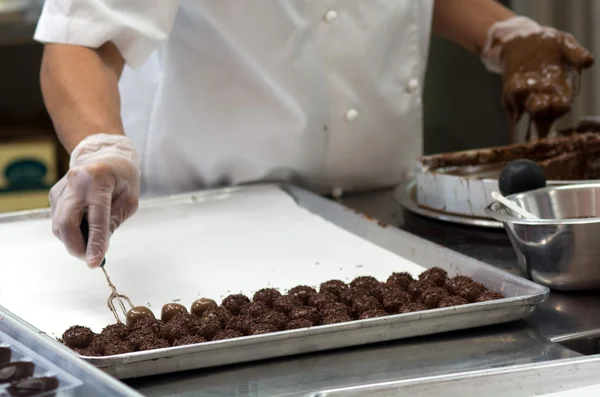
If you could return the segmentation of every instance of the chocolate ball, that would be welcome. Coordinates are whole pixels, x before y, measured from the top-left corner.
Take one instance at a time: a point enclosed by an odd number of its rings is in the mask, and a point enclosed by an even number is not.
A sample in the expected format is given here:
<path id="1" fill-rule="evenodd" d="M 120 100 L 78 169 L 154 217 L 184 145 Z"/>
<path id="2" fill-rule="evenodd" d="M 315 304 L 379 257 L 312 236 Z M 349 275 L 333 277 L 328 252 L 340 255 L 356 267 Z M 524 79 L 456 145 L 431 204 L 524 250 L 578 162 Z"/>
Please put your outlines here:
<path id="1" fill-rule="evenodd" d="M 164 322 L 168 322 L 178 314 L 188 314 L 187 309 L 183 305 L 176 303 L 165 304 L 162 308 L 161 315 L 161 320 Z"/>
<path id="2" fill-rule="evenodd" d="M 63 333 L 62 338 L 66 346 L 73 348 L 78 348 L 82 349 L 86 348 L 90 346 L 94 338 L 95 334 L 89 328 L 80 326 L 72 326 Z"/>
<path id="3" fill-rule="evenodd" d="M 173 346 L 179 346 L 195 344 L 206 342 L 206 341 L 203 337 L 196 335 L 189 335 L 182 338 L 178 339 L 174 341 Z"/>
<path id="4" fill-rule="evenodd" d="M 160 338 L 154 337 L 156 338 L 152 338 L 144 340 L 139 347 L 139 351 L 144 351 L 170 347 L 170 343 L 166 339 Z"/>
<path id="5" fill-rule="evenodd" d="M 218 307 L 217 303 L 214 300 L 206 298 L 202 298 L 193 302 L 189 312 L 197 317 L 201 317 L 206 311 L 210 309 L 214 309 Z"/>
<path id="6" fill-rule="evenodd" d="M 447 281 L 446 286 L 446 288 L 451 295 L 457 295 L 458 290 L 469 284 L 473 283 L 473 281 L 470 277 L 462 276 L 455 276 Z"/>
<path id="7" fill-rule="evenodd" d="M 130 329 L 131 333 L 135 332 L 139 330 L 149 330 L 155 334 L 159 334 L 162 326 L 162 322 L 152 317 L 147 317 L 137 321 Z"/>
<path id="8" fill-rule="evenodd" d="M 386 312 L 394 314 L 396 313 L 400 313 L 405 305 L 409 304 L 411 300 L 409 294 L 398 289 L 394 290 L 390 290 L 385 293 L 383 297 L 383 308 Z"/>
<path id="9" fill-rule="evenodd" d="M 241 316 L 234 317 L 227 323 L 226 329 L 234 330 L 239 332 L 245 335 L 249 335 L 253 326 L 254 326 L 255 322 L 252 318 L 248 316 L 240 315 Z"/>
<path id="10" fill-rule="evenodd" d="M 340 298 L 343 303 L 351 307 L 355 300 L 360 299 L 361 299 L 365 296 L 368 296 L 364 289 L 361 289 L 353 287 L 349 288 L 341 294 Z"/>
<path id="11" fill-rule="evenodd" d="M 342 303 L 338 302 L 334 302 L 324 306 L 319 312 L 320 315 L 324 317 L 325 316 L 330 316 L 335 314 L 338 313 L 341 315 L 350 315 L 350 308 L 346 305 Z"/>
<path id="12" fill-rule="evenodd" d="M 378 309 L 381 307 L 379 302 L 376 298 L 369 296 L 365 296 L 361 298 L 354 301 L 352 307 L 352 313 L 355 317 L 359 317 L 363 313 L 367 311 Z"/>
<path id="13" fill-rule="evenodd" d="M 328 315 L 323 318 L 322 323 L 324 325 L 335 324 L 352 321 L 352 319 L 350 315 L 341 313 L 333 313 L 335 314 Z"/>
<path id="14" fill-rule="evenodd" d="M 288 291 L 287 295 L 302 305 L 306 305 L 311 295 L 313 295 L 317 293 L 315 289 L 311 287 L 303 285 L 301 285 L 293 288 Z"/>
<path id="15" fill-rule="evenodd" d="M 439 267 L 434 267 L 425 271 L 419 275 L 419 280 L 424 281 L 429 281 L 436 286 L 441 287 L 445 285 L 447 280 L 447 272 Z"/>
<path id="16" fill-rule="evenodd" d="M 314 325 L 319 325 L 320 317 L 316 308 L 308 306 L 300 306 L 294 308 L 289 312 L 288 317 L 289 320 L 297 320 L 302 319 L 310 321 Z"/>
<path id="17" fill-rule="evenodd" d="M 222 340 L 231 339 L 244 336 L 241 332 L 231 329 L 227 329 L 219 331 L 213 339 L 213 341 L 217 341 Z"/>
<path id="18" fill-rule="evenodd" d="M 223 298 L 222 306 L 226 309 L 233 315 L 238 315 L 240 312 L 242 307 L 250 302 L 249 298 L 242 294 L 235 294 L 227 296 L 224 300 Z"/>
<path id="19" fill-rule="evenodd" d="M 262 302 L 270 308 L 272 308 L 274 301 L 278 298 L 282 296 L 280 292 L 273 288 L 265 288 L 256 292 L 253 297 L 253 302 Z"/>
<path id="20" fill-rule="evenodd" d="M 188 321 L 181 316 L 172 317 L 171 321 L 164 323 L 162 326 L 161 336 L 165 339 L 171 344 L 177 339 L 180 339 L 190 334 L 188 326 Z"/>
<path id="21" fill-rule="evenodd" d="M 413 302 L 419 301 L 423 292 L 430 288 L 435 287 L 430 280 L 418 280 L 409 285 L 407 292 L 410 296 Z"/>
<path id="22" fill-rule="evenodd" d="M 283 296 L 281 297 L 276 299 L 273 304 L 273 308 L 274 310 L 282 313 L 287 315 L 293 308 L 298 306 L 296 300 L 291 297 L 287 296 Z"/>
<path id="23" fill-rule="evenodd" d="M 261 302 L 251 302 L 241 308 L 240 313 L 241 315 L 245 315 L 249 316 L 253 318 L 257 318 L 270 311 L 270 309 L 265 303 Z"/>
<path id="24" fill-rule="evenodd" d="M 379 281 L 375 278 L 371 276 L 361 276 L 354 279 L 350 284 L 351 288 L 361 289 L 368 293 L 369 293 L 379 286 Z"/>
<path id="25" fill-rule="evenodd" d="M 296 319 L 298 320 L 293 320 L 288 323 L 286 327 L 286 330 L 293 330 L 297 329 L 308 328 L 313 326 L 313 324 L 310 320 L 302 319 Z"/>
<path id="26" fill-rule="evenodd" d="M 438 306 L 440 308 L 452 307 L 457 306 L 463 305 L 468 303 L 464 298 L 457 296 L 445 296 L 440 302 Z"/>
<path id="27" fill-rule="evenodd" d="M 337 296 L 331 293 L 326 292 L 324 293 L 320 293 L 311 295 L 308 301 L 308 305 L 317 308 L 317 310 L 320 310 L 327 305 L 331 303 L 335 303 L 337 300 Z"/>
<path id="28" fill-rule="evenodd" d="M 127 326 L 132 327 L 136 322 L 141 320 L 145 318 L 155 318 L 154 314 L 149 308 L 142 306 L 137 306 L 130 309 L 127 313 L 126 320 Z"/>
<path id="29" fill-rule="evenodd" d="M 439 304 L 442 299 L 448 296 L 447 292 L 443 289 L 438 287 L 432 287 L 423 292 L 421 296 L 421 301 L 430 309 L 437 308 Z"/>
<path id="30" fill-rule="evenodd" d="M 254 325 L 251 330 L 251 335 L 257 335 L 276 332 L 279 330 L 273 326 L 273 325 L 265 323 L 260 323 Z"/>
<path id="31" fill-rule="evenodd" d="M 381 309 L 375 309 L 373 310 L 367 311 L 361 314 L 359 318 L 360 320 L 366 319 L 379 317 L 388 316 L 389 314 L 385 311 Z"/>
<path id="32" fill-rule="evenodd" d="M 190 327 L 190 334 L 200 336 L 207 341 L 213 340 L 218 333 L 221 329 L 221 324 L 216 320 L 207 318 L 203 318 L 198 320 L 195 324 Z"/>
<path id="33" fill-rule="evenodd" d="M 504 297 L 501 293 L 494 291 L 488 291 L 490 290 L 482 292 L 478 297 L 477 296 L 476 302 L 484 302 L 494 300 L 503 299 Z"/>
<path id="34" fill-rule="evenodd" d="M 109 325 L 102 330 L 100 334 L 103 338 L 112 339 L 123 340 L 126 338 L 130 331 L 125 324 L 118 323 Z"/>
<path id="35" fill-rule="evenodd" d="M 260 316 L 257 320 L 257 322 L 263 324 L 269 324 L 273 326 L 278 330 L 283 330 L 287 323 L 287 319 L 284 314 L 279 312 L 272 311 Z"/>
<path id="36" fill-rule="evenodd" d="M 414 312 L 424 311 L 428 310 L 427 306 L 426 306 L 422 303 L 409 303 L 402 308 L 401 313 L 405 313 Z"/>
<path id="37" fill-rule="evenodd" d="M 222 307 L 219 307 L 215 309 L 209 309 L 203 313 L 202 318 L 210 319 L 218 321 L 220 323 L 221 327 L 225 327 L 232 317 L 228 310 Z"/>
<path id="38" fill-rule="evenodd" d="M 342 292 L 343 292 L 349 288 L 346 283 L 340 280 L 334 280 L 331 280 L 321 283 L 319 291 L 321 294 L 326 293 L 331 293 L 339 298 Z"/>
<path id="39" fill-rule="evenodd" d="M 461 286 L 457 291 L 456 295 L 462 297 L 471 303 L 476 301 L 479 296 L 487 290 L 482 284 L 476 282 L 472 282 L 472 283 Z"/>
<path id="40" fill-rule="evenodd" d="M 406 290 L 409 286 L 414 280 L 411 274 L 407 272 L 399 272 L 401 273 L 394 272 L 387 280 L 387 284 L 396 286 L 402 290 Z"/>
<path id="41" fill-rule="evenodd" d="M 396 285 L 392 284 L 385 283 L 381 283 L 378 287 L 373 290 L 371 295 L 375 297 L 381 303 L 383 303 L 383 298 L 388 292 L 403 291 L 401 288 Z"/>

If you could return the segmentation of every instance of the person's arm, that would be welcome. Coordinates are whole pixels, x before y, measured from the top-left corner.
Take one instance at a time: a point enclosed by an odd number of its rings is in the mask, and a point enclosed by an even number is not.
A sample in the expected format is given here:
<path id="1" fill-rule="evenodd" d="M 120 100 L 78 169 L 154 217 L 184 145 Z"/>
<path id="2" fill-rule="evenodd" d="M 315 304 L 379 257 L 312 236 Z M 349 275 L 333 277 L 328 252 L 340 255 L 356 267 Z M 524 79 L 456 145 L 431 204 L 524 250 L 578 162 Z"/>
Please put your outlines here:
<path id="1" fill-rule="evenodd" d="M 513 12 L 494 0 L 435 0 L 434 7 L 432 27 L 433 33 L 444 37 L 464 47 L 479 56 L 486 43 L 489 29 L 496 23 L 510 18 L 516 15 Z"/>
<path id="2" fill-rule="evenodd" d="M 81 46 L 65 44 L 47 44 L 45 47 L 40 76 L 42 92 L 47 109 L 52 119 L 58 136 L 63 145 L 69 153 L 87 136 L 100 133 L 124 135 L 120 112 L 120 100 L 118 88 L 118 81 L 124 65 L 124 60 L 115 45 L 109 42 L 97 49 L 93 49 Z"/>

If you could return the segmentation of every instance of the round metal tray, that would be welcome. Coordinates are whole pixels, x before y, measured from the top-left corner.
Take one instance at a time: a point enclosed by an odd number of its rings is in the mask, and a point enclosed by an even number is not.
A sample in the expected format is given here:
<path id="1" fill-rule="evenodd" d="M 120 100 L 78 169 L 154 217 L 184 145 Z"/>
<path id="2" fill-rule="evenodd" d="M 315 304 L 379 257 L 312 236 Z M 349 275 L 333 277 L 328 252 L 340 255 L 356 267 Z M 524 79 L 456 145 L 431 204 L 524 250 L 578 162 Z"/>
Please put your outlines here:
<path id="1" fill-rule="evenodd" d="M 446 213 L 419 206 L 416 200 L 416 181 L 413 179 L 397 187 L 394 193 L 395 199 L 408 211 L 430 218 L 446 222 L 454 223 L 473 226 L 489 228 L 503 228 L 502 223 L 489 219 L 464 216 Z"/>

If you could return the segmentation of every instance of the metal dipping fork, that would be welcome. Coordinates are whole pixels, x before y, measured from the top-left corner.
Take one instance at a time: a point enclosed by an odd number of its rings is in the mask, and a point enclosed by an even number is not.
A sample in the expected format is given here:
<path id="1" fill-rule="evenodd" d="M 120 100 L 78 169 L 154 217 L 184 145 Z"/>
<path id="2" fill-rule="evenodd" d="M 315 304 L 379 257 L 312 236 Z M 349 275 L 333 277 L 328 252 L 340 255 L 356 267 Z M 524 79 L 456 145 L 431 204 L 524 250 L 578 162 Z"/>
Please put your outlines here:
<path id="1" fill-rule="evenodd" d="M 130 309 L 134 307 L 130 299 L 125 295 L 118 293 L 105 268 L 106 260 L 104 257 L 100 266 L 112 291 L 108 298 L 107 305 L 113 314 L 118 323 L 124 323 L 119 316 L 117 308 L 115 305 L 115 301 L 117 301 L 117 305 L 123 313 L 125 319 L 127 318 L 127 314 Z M 84 212 L 80 226 L 86 247 L 89 239 L 89 225 L 86 214 Z M 127 310 L 126 304 L 130 307 Z"/>

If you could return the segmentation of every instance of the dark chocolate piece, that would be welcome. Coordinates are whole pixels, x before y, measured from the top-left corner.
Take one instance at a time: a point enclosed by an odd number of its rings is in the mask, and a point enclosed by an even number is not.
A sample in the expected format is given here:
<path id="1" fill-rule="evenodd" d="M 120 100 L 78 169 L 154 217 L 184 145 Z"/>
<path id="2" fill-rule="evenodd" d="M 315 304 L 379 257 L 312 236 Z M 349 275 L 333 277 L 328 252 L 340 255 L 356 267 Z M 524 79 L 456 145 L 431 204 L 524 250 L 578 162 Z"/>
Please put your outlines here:
<path id="1" fill-rule="evenodd" d="M 240 313 L 241 315 L 245 315 L 249 316 L 253 318 L 257 318 L 270 311 L 270 309 L 265 303 L 261 302 L 251 302 L 241 308 Z"/>
<path id="2" fill-rule="evenodd" d="M 213 341 L 217 341 L 222 340 L 231 339 L 244 336 L 241 332 L 231 329 L 226 329 L 218 332 L 216 336 L 213 339 Z"/>
<path id="3" fill-rule="evenodd" d="M 94 334 L 89 328 L 80 326 L 73 326 L 63 333 L 62 338 L 65 344 L 69 347 L 74 348 L 78 348 L 82 349 L 90 346 L 94 338 Z"/>
<path id="4" fill-rule="evenodd" d="M 445 285 L 447 280 L 447 272 L 439 267 L 432 267 L 419 275 L 419 280 L 425 281 L 429 281 L 436 286 L 441 287 Z"/>
<path id="5" fill-rule="evenodd" d="M 4 364 L 0 367 L 0 384 L 8 383 L 30 377 L 32 376 L 35 368 L 34 362 L 24 361 L 17 361 Z"/>
<path id="6" fill-rule="evenodd" d="M 35 378 L 29 378 L 20 380 L 12 383 L 6 390 L 11 397 L 30 397 L 55 390 L 59 387 L 59 380 L 55 377 L 37 377 Z"/>
<path id="7" fill-rule="evenodd" d="M 308 304 L 308 301 L 311 295 L 313 295 L 317 293 L 315 289 L 311 287 L 302 285 L 290 289 L 287 295 L 300 303 L 298 304 L 304 305 Z"/>
<path id="8" fill-rule="evenodd" d="M 411 274 L 406 272 L 396 273 L 395 271 L 387 280 L 387 284 L 394 285 L 398 287 L 402 290 L 406 290 L 409 286 L 414 280 Z"/>
<path id="9" fill-rule="evenodd" d="M 318 325 L 320 321 L 320 317 L 316 308 L 308 306 L 299 306 L 294 308 L 289 312 L 288 317 L 289 320 L 295 320 L 304 319 L 310 321 L 314 325 Z"/>
<path id="10" fill-rule="evenodd" d="M 280 292 L 273 288 L 265 288 L 256 292 L 253 297 L 253 302 L 262 302 L 270 308 L 272 308 L 274 301 L 278 298 L 282 296 Z"/>
<path id="11" fill-rule="evenodd" d="M 203 313 L 210 309 L 214 309 L 218 307 L 217 303 L 214 300 L 206 298 L 202 298 L 193 302 L 189 312 L 197 317 L 202 317 Z"/>
<path id="12" fill-rule="evenodd" d="M 379 281 L 375 278 L 371 276 L 361 276 L 354 279 L 350 284 L 351 288 L 361 289 L 368 293 L 372 291 L 380 285 Z"/>
<path id="13" fill-rule="evenodd" d="M 6 346 L 0 346 L 0 365 L 10 362 L 12 356 L 12 352 L 10 348 Z"/>
<path id="14" fill-rule="evenodd" d="M 313 326 L 313 324 L 310 320 L 302 319 L 296 319 L 298 320 L 293 320 L 288 323 L 286 327 L 286 330 L 293 330 L 297 329 L 308 328 Z"/>
<path id="15" fill-rule="evenodd" d="M 257 320 L 258 323 L 269 324 L 273 326 L 278 330 L 283 330 L 287 323 L 287 319 L 284 314 L 279 312 L 271 311 L 259 317 Z"/>
<path id="16" fill-rule="evenodd" d="M 390 315 L 385 311 L 380 309 L 375 309 L 362 313 L 359 318 L 360 319 L 362 320 L 365 319 L 380 317 L 386 316 Z"/>
<path id="17" fill-rule="evenodd" d="M 339 298 L 342 292 L 348 289 L 347 284 L 340 280 L 334 280 L 330 280 L 323 283 L 320 286 L 319 292 L 323 294 L 327 292 L 333 294 Z"/>
<path id="18" fill-rule="evenodd" d="M 249 298 L 242 294 L 234 294 L 226 297 L 222 302 L 222 306 L 226 309 L 233 315 L 238 315 L 242 307 L 250 302 Z"/>
<path id="19" fill-rule="evenodd" d="M 165 304 L 162 308 L 161 315 L 161 320 L 164 322 L 168 322 L 172 319 L 179 314 L 188 314 L 186 307 L 180 304 L 176 303 Z"/>
<path id="20" fill-rule="evenodd" d="M 467 300 L 461 297 L 457 296 L 445 296 L 440 302 L 438 306 L 440 308 L 452 307 L 461 305 L 468 304 Z"/>
<path id="21" fill-rule="evenodd" d="M 260 323 L 254 325 L 251 330 L 251 335 L 257 335 L 276 332 L 279 330 L 273 326 L 273 325 L 265 323 Z"/>
<path id="22" fill-rule="evenodd" d="M 484 302 L 494 300 L 503 299 L 504 297 L 501 293 L 494 291 L 488 291 L 490 290 L 482 292 L 478 297 L 477 296 L 476 302 Z"/>
<path id="23" fill-rule="evenodd" d="M 126 320 L 127 326 L 131 327 L 135 325 L 136 322 L 141 320 L 145 318 L 155 318 L 154 314 L 149 308 L 142 306 L 136 306 L 128 311 Z"/>

